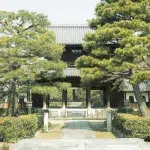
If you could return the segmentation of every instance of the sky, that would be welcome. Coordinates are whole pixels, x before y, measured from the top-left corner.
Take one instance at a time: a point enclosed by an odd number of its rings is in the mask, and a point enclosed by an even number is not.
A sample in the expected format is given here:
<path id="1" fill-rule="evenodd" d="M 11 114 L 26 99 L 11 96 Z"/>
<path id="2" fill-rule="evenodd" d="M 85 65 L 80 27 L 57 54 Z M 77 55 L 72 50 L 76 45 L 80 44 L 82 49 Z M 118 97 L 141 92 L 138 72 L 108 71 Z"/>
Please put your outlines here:
<path id="1" fill-rule="evenodd" d="M 0 10 L 11 11 L 17 11 L 21 9 L 23 9 L 40 13 L 42 13 L 48 16 L 49 19 L 52 24 L 87 24 L 87 20 L 88 20 L 94 17 L 94 12 L 96 5 L 100 0 L 0 0 Z"/>

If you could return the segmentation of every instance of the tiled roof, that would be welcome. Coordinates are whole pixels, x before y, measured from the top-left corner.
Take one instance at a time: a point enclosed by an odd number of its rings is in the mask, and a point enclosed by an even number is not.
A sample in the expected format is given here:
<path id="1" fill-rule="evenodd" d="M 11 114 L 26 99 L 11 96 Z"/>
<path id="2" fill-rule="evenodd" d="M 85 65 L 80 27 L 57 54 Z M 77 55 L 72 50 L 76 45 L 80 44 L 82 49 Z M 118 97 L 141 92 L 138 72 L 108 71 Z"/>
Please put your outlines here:
<path id="1" fill-rule="evenodd" d="M 120 86 L 120 91 L 133 91 L 132 85 L 129 83 L 129 80 L 124 80 L 122 84 Z M 150 91 L 150 81 L 147 81 L 143 82 L 139 84 L 140 90 L 141 91 L 143 92 Z"/>
<path id="2" fill-rule="evenodd" d="M 80 77 L 80 71 L 76 68 L 66 68 L 64 71 L 65 76 L 68 77 Z"/>
<path id="3" fill-rule="evenodd" d="M 50 28 L 50 30 L 54 31 L 54 32 L 56 36 L 56 42 L 60 44 L 81 44 L 83 41 L 83 39 L 86 33 L 91 32 L 92 32 L 92 29 L 89 28 L 88 25 L 52 25 Z"/>

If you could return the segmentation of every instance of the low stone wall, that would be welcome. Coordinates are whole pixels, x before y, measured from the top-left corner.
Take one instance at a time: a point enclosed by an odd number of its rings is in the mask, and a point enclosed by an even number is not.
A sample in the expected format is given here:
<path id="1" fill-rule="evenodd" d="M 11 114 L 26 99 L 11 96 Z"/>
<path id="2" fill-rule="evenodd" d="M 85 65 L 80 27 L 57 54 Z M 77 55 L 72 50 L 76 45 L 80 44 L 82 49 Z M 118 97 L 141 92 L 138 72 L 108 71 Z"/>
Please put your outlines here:
<path id="1" fill-rule="evenodd" d="M 104 109 L 96 109 L 92 108 L 93 109 L 87 111 L 90 112 L 91 110 L 91 115 L 89 112 L 89 117 L 96 118 L 106 118 L 107 116 L 107 111 L 104 107 Z M 87 115 L 87 117 L 88 117 L 88 116 Z"/>
<path id="2" fill-rule="evenodd" d="M 91 118 L 106 118 L 107 116 L 107 110 L 105 108 L 97 109 L 92 108 L 82 109 L 76 109 L 78 108 L 74 109 L 63 108 L 59 109 L 49 109 L 49 118 L 69 118 L 76 117 Z"/>
<path id="3" fill-rule="evenodd" d="M 48 109 L 49 111 L 49 118 L 65 118 L 66 116 L 66 110 L 62 108 L 60 109 Z"/>

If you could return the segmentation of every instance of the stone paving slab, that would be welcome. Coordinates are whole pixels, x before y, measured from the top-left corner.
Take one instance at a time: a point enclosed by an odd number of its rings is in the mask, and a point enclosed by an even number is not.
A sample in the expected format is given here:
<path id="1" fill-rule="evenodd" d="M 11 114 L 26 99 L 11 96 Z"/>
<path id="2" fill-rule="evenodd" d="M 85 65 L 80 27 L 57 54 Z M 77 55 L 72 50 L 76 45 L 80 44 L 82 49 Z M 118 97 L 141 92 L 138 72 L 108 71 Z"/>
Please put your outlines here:
<path id="1" fill-rule="evenodd" d="M 67 121 L 64 126 L 64 130 L 91 130 L 91 128 L 88 122 L 86 121 L 78 121 L 74 120 L 76 121 L 72 120 L 74 121 Z"/>
<path id="2" fill-rule="evenodd" d="M 63 131 L 63 134 L 62 139 L 95 139 L 95 136 L 93 132 L 82 130 L 83 131 L 79 130 L 75 130 L 69 131 L 70 130 L 66 131 Z"/>
<path id="3" fill-rule="evenodd" d="M 77 122 L 74 122 L 74 129 L 77 130 L 81 129 L 81 124 Z"/>
<path id="4" fill-rule="evenodd" d="M 18 142 L 12 149 L 13 150 L 111 150 L 109 149 L 114 150 L 149 150 L 150 148 L 150 147 L 147 147 L 147 145 L 143 140 L 139 139 L 128 139 L 124 138 L 126 139 L 112 139 L 88 140 L 80 140 L 76 139 L 72 140 L 68 139 L 52 140 L 45 140 L 25 139 Z"/>
<path id="5" fill-rule="evenodd" d="M 139 150 L 149 150 L 150 148 L 150 147 L 147 147 L 147 145 L 142 139 L 134 138 L 121 138 L 119 139 L 109 139 L 105 140 L 107 139 L 95 140 L 91 140 L 85 141 L 86 146 L 85 146 L 86 148 L 84 149 L 89 150 L 111 150 L 109 149 L 114 150 L 134 150 L 132 149 Z"/>
<path id="6" fill-rule="evenodd" d="M 17 144 L 12 147 L 12 150 L 85 150 L 85 146 L 84 141 L 80 140 L 81 141 L 75 140 L 62 140 L 64 139 L 60 140 L 41 140 L 43 139 L 39 140 L 29 139 L 26 139 L 19 141 Z"/>
<path id="7" fill-rule="evenodd" d="M 62 139 L 94 139 L 95 137 L 93 133 L 90 131 L 92 130 L 87 121 L 67 121 L 64 127 L 63 132 Z"/>

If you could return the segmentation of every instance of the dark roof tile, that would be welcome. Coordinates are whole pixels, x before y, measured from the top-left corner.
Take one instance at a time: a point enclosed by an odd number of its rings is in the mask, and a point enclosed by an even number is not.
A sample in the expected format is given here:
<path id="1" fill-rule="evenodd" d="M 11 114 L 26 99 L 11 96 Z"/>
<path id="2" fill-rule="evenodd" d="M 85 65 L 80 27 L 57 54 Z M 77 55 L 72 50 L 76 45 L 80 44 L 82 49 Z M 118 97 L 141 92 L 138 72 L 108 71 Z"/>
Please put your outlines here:
<path id="1" fill-rule="evenodd" d="M 56 42 L 60 44 L 81 44 L 83 41 L 83 39 L 86 33 L 94 31 L 91 29 L 86 25 L 52 25 L 50 28 L 51 31 L 55 31 L 54 32 L 56 36 Z"/>

